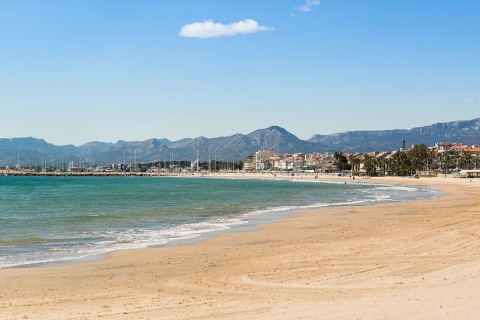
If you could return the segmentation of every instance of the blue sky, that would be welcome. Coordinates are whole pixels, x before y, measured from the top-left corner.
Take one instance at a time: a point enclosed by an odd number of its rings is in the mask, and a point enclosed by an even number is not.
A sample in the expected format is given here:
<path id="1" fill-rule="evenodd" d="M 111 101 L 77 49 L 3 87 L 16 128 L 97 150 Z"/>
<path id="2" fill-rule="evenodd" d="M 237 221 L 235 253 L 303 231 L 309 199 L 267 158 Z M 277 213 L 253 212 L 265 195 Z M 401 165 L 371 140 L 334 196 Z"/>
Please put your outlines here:
<path id="1" fill-rule="evenodd" d="M 0 0 L 0 137 L 37 137 L 55 144 L 82 144 L 90 141 L 145 140 L 151 138 L 215 137 L 243 133 L 275 125 L 282 126 L 300 138 L 307 139 L 313 135 L 359 130 L 405 129 L 442 122 L 480 118 L 480 1 L 408 0 L 404 1 L 314 0 L 171 1 L 129 0 L 10 1 Z"/>

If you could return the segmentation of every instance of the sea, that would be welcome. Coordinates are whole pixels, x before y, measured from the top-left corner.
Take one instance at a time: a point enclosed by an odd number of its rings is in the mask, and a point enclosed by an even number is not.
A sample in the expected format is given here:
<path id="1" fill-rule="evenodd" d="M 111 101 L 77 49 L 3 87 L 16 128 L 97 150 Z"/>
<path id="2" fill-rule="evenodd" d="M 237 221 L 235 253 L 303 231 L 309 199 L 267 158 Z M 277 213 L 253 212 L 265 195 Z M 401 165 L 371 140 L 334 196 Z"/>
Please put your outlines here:
<path id="1" fill-rule="evenodd" d="M 200 240 L 225 232 L 245 232 L 253 230 L 256 225 L 291 216 L 306 209 L 328 208 L 342 206 L 359 206 L 390 202 L 400 202 L 417 199 L 428 199 L 440 195 L 436 189 L 426 187 L 368 183 L 368 180 L 329 181 L 317 180 L 307 181 L 293 178 L 279 179 L 242 179 L 183 177 L 82 177 L 0 176 L 0 268 L 49 266 L 100 258 L 109 252 L 119 250 L 176 245 Z"/>

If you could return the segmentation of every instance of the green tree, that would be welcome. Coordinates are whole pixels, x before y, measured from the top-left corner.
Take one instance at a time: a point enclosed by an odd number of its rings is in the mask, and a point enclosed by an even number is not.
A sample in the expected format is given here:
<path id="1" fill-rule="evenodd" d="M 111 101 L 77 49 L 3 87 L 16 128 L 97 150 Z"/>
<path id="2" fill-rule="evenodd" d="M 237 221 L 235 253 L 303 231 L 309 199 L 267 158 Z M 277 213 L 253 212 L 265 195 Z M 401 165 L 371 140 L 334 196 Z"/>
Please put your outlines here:
<path id="1" fill-rule="evenodd" d="M 447 152 L 449 156 L 449 160 L 447 164 L 447 169 L 453 168 L 458 169 L 459 167 L 459 155 L 458 151 L 454 150 L 450 150 Z"/>
<path id="2" fill-rule="evenodd" d="M 423 170 L 425 164 L 430 160 L 431 156 L 431 152 L 429 148 L 424 144 L 416 144 L 410 149 L 409 149 L 407 154 L 412 166 L 416 170 Z"/>
<path id="3" fill-rule="evenodd" d="M 360 159 L 353 155 L 350 155 L 349 158 L 349 163 L 351 167 L 352 173 L 352 175 L 356 174 L 360 171 L 360 167 L 361 161 Z"/>
<path id="4" fill-rule="evenodd" d="M 404 152 L 399 151 L 399 152 L 394 153 L 390 158 L 389 164 L 391 172 L 395 175 L 398 176 L 405 176 L 410 175 L 414 172 L 414 167 L 407 154 Z"/>
<path id="5" fill-rule="evenodd" d="M 471 164 L 475 163 L 474 162 L 472 154 L 463 152 L 459 156 L 459 162 L 460 168 L 465 169 L 470 169 Z"/>
<path id="6" fill-rule="evenodd" d="M 480 152 L 477 152 L 473 158 L 474 164 L 475 165 L 475 169 L 478 169 L 478 165 L 480 162 Z"/>
<path id="7" fill-rule="evenodd" d="M 364 169 L 366 170 L 366 174 L 369 176 L 375 176 L 376 174 L 378 163 L 378 161 L 376 157 L 365 154 L 363 163 L 364 165 Z"/>
<path id="8" fill-rule="evenodd" d="M 378 163 L 378 167 L 380 170 L 382 172 L 379 174 L 383 176 L 387 171 L 388 169 L 388 160 L 384 158 L 385 159 L 377 159 Z"/>
<path id="9" fill-rule="evenodd" d="M 447 173 L 449 167 L 452 163 L 452 158 L 450 153 L 446 152 L 442 152 L 437 154 L 437 161 L 438 161 L 440 165 L 440 169 L 443 173 Z"/>
<path id="10" fill-rule="evenodd" d="M 334 155 L 335 162 L 334 163 L 341 171 L 345 170 L 349 170 L 351 169 L 351 165 L 348 162 L 348 160 L 346 156 L 341 152 L 335 152 Z"/>

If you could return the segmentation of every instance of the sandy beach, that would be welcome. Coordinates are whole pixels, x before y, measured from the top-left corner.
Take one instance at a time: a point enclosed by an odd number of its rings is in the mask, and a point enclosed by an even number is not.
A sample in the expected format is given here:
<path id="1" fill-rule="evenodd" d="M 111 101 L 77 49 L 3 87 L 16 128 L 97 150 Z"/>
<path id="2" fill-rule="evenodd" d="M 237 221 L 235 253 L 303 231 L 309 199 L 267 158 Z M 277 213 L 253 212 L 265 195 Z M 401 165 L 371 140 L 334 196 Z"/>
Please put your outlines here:
<path id="1" fill-rule="evenodd" d="M 401 178 L 373 178 L 368 181 L 436 186 L 447 195 L 435 199 L 393 204 L 305 211 L 290 218 L 259 227 L 255 232 L 225 233 L 204 241 L 179 246 L 114 252 L 108 258 L 56 267 L 1 269 L 0 274 L 0 319 L 478 319 L 480 304 L 480 179 L 424 178 L 417 180 Z M 337 178 L 350 182 L 349 178 Z"/>

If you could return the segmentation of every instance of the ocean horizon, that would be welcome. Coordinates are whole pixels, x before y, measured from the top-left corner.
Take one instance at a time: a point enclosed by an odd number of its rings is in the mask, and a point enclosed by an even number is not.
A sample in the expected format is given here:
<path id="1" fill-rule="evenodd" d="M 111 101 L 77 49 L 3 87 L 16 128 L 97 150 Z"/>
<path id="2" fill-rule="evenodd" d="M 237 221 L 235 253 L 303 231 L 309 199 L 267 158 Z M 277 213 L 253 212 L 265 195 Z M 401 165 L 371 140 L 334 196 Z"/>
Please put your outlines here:
<path id="1" fill-rule="evenodd" d="M 0 268 L 43 266 L 69 263 L 98 258 L 112 251 L 173 245 L 185 242 L 196 241 L 224 232 L 252 230 L 256 224 L 270 222 L 281 217 L 286 217 L 300 210 L 363 205 L 431 198 L 440 194 L 434 189 L 422 186 L 403 186 L 387 184 L 373 184 L 366 181 L 337 181 L 286 179 L 237 179 L 188 177 L 25 177 L 1 176 L 0 181 Z"/>

